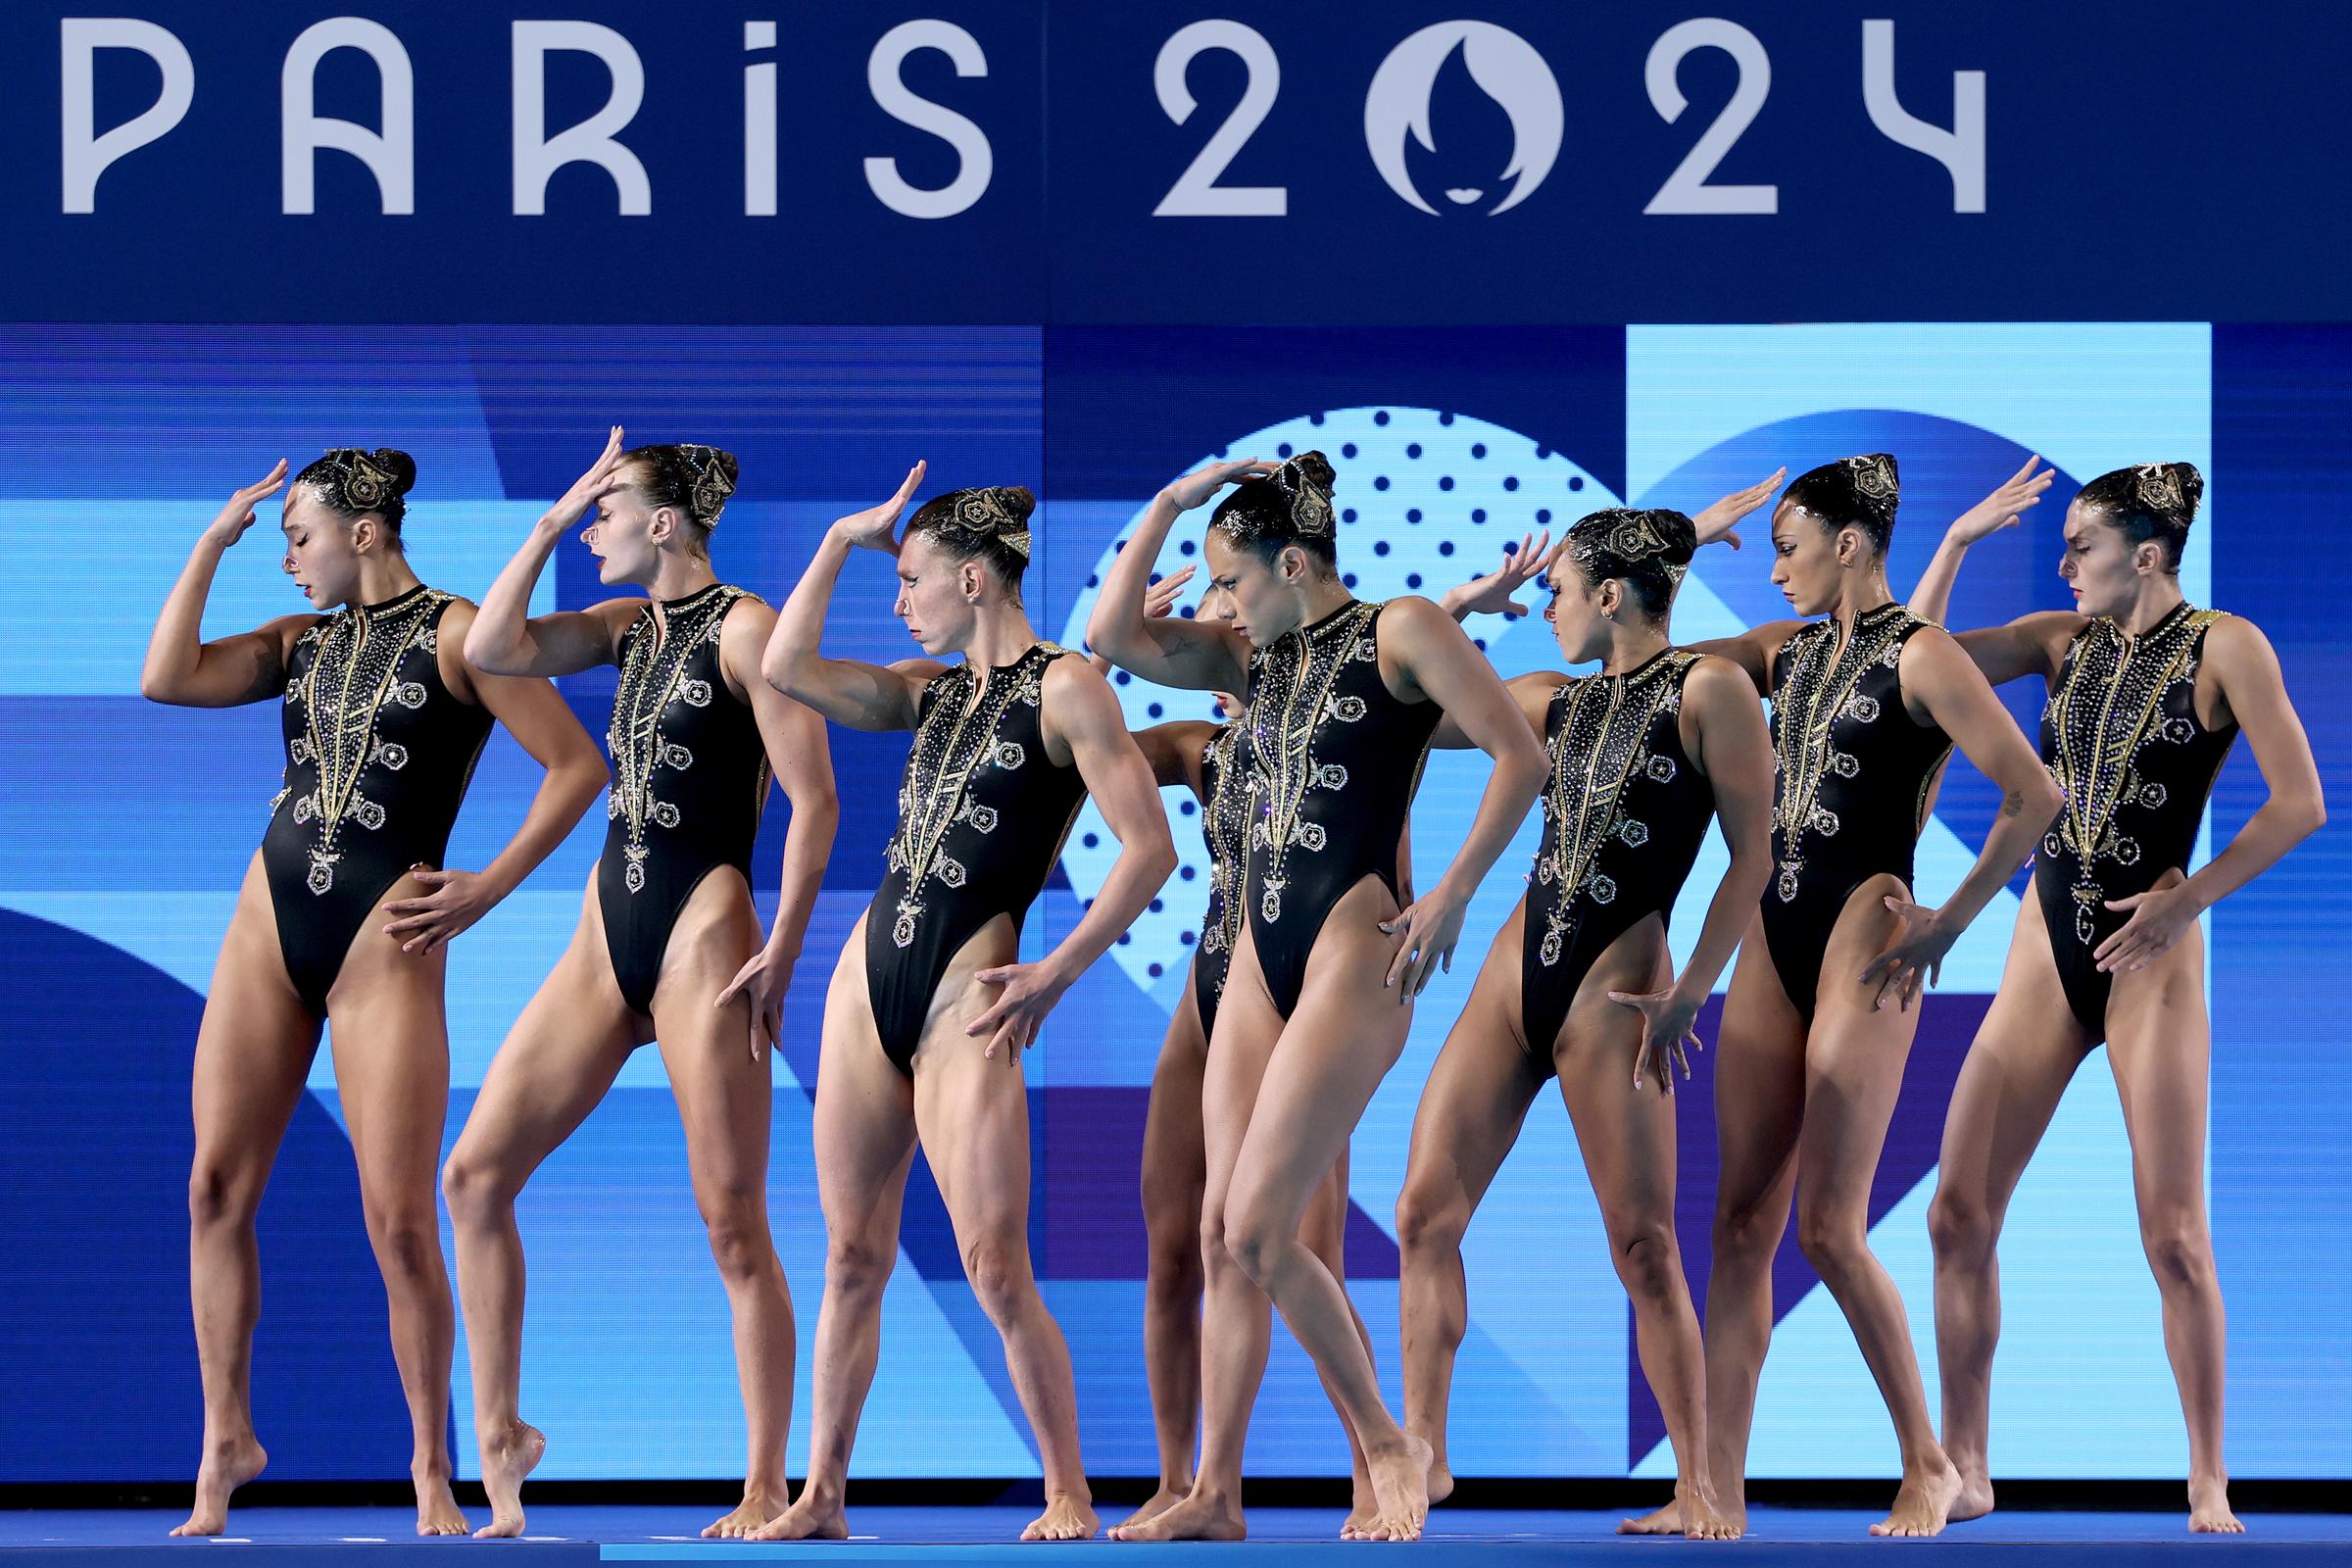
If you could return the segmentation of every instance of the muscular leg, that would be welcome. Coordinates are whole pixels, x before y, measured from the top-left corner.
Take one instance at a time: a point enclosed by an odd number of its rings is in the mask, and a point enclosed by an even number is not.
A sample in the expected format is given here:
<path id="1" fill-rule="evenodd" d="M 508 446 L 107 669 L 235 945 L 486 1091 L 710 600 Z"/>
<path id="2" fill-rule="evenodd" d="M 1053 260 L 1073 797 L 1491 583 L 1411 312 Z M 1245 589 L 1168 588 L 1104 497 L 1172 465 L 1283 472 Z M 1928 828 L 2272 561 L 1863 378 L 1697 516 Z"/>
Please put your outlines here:
<path id="1" fill-rule="evenodd" d="M 2069 1009 L 2051 954 L 2037 900 L 2030 894 L 2022 903 L 2000 986 L 1963 1063 L 1947 1114 L 1929 1223 L 1936 1258 L 1935 1307 L 1941 1389 L 1943 1446 L 1962 1482 L 1951 1519 L 1980 1518 L 1994 1506 L 1988 1457 L 1989 1381 L 2000 1325 L 1997 1240 L 2009 1200 L 2089 1042 Z"/>
<path id="2" fill-rule="evenodd" d="M 1704 1355 L 1698 1321 L 1684 1274 L 1674 1221 L 1677 1143 L 1674 1102 L 1651 1086 L 1631 1087 L 1643 1030 L 1642 1015 L 1608 999 L 1610 990 L 1645 995 L 1672 983 L 1673 970 L 1662 919 L 1652 914 L 1613 941 L 1582 981 L 1554 1052 L 1560 1088 L 1605 1225 L 1612 1260 L 1632 1303 L 1641 1365 L 1661 1409 L 1678 1466 L 1679 1525 L 1692 1539 L 1721 1539 L 1739 1531 L 1719 1514 L 1706 1452 Z M 1644 1533 L 1646 1526 L 1626 1520 L 1621 1533 Z"/>
<path id="3" fill-rule="evenodd" d="M 2192 928 L 2187 938 L 2146 970 L 2117 975 L 2108 1012 L 2110 1058 L 2132 1150 L 2134 1186 L 2143 1245 L 2160 1291 L 2165 1344 L 2181 1400 L 2189 1444 L 2190 1530 L 2197 1533 L 2238 1533 L 2244 1528 L 2230 1508 L 2224 1447 L 2226 1320 L 2208 1226 L 2204 1183 L 2211 1032 L 2203 996 L 2202 936 Z"/>
<path id="4" fill-rule="evenodd" d="M 1467 1327 L 1467 1291 L 1460 1247 L 1470 1220 L 1517 1137 L 1543 1082 L 1527 1058 L 1519 1024 L 1522 903 L 1494 939 L 1468 1000 L 1434 1064 L 1417 1108 L 1396 1219 L 1400 1257 L 1400 1327 L 1407 1430 L 1432 1445 L 1429 1498 L 1441 1502 L 1454 1489 L 1446 1446 L 1448 1400 L 1455 1356 Z"/>
<path id="5" fill-rule="evenodd" d="M 796 1328 L 788 1285 L 769 1231 L 766 1189 L 772 1100 L 771 1064 L 764 1051 L 754 1060 L 749 1000 L 738 996 L 723 1011 L 712 1003 L 760 945 L 761 935 L 748 887 L 733 866 L 720 866 L 697 885 L 673 928 L 652 1002 L 656 1031 L 683 1124 L 696 1200 L 729 1300 L 740 1387 L 747 1417 L 746 1476 L 741 1503 L 703 1531 L 705 1538 L 742 1538 L 783 1512 L 789 1502 L 785 1464 L 796 1357 Z"/>
<path id="6" fill-rule="evenodd" d="M 1205 1166 L 1200 1242 L 1203 1271 L 1200 1464 L 1188 1496 L 1148 1520 L 1112 1531 L 1120 1541 L 1239 1540 L 1247 1533 L 1242 1504 L 1242 1469 L 1250 1406 L 1264 1371 L 1270 1338 L 1270 1302 L 1239 1267 L 1224 1243 L 1224 1200 L 1261 1078 L 1283 1024 L 1271 1004 L 1246 924 L 1218 1006 L 1200 1097 Z"/>
<path id="7" fill-rule="evenodd" d="M 1894 1423 L 1903 1464 L 1903 1481 L 1887 1520 L 1871 1528 L 1874 1535 L 1919 1536 L 1941 1532 L 1960 1480 L 1936 1439 L 1898 1289 L 1868 1248 L 1868 1200 L 1919 1017 L 1918 1007 L 1872 1010 L 1872 993 L 1857 978 L 1896 931 L 1895 919 L 1884 908 L 1885 896 L 1910 897 L 1897 878 L 1883 875 L 1868 880 L 1849 897 L 1823 957 L 1817 1012 L 1807 1043 L 1804 1113 L 1798 1148 L 1800 1247 L 1845 1316 Z"/>
<path id="8" fill-rule="evenodd" d="M 436 1173 L 447 1107 L 449 1068 L 444 994 L 446 949 L 407 955 L 380 929 L 387 921 L 379 906 L 357 935 L 327 1001 L 337 1089 L 358 1164 L 366 1226 L 386 1288 L 393 1348 L 413 1426 L 412 1475 L 417 1497 L 419 1536 L 464 1535 L 468 1527 L 451 1493 L 446 1430 L 455 1317 L 436 1210 Z M 404 877 L 383 900 L 420 895 L 422 887 Z"/>
<path id="9" fill-rule="evenodd" d="M 1339 899 L 1317 935 L 1297 1007 L 1266 1065 L 1220 1212 L 1227 1247 L 1244 1271 L 1270 1297 L 1340 1404 L 1364 1447 L 1382 1511 L 1365 1533 L 1377 1540 L 1416 1539 L 1426 1518 L 1429 1446 L 1391 1419 L 1341 1287 L 1299 1237 L 1300 1220 L 1381 1080 L 1400 1052 L 1411 1013 L 1399 995 L 1377 980 L 1394 950 L 1376 923 L 1393 917 L 1396 906 L 1383 883 L 1367 877 Z"/>
<path id="10" fill-rule="evenodd" d="M 1311 1201 L 1301 1227 L 1301 1239 L 1345 1291 L 1345 1231 L 1350 1197 L 1348 1186 L 1348 1152 L 1345 1147 Z M 1371 1485 L 1369 1467 L 1353 1430 L 1326 1381 L 1326 1396 L 1332 1397 L 1350 1455 L 1351 1505 L 1340 1534 L 1342 1540 L 1355 1540 L 1377 1515 L 1377 1499 Z M 1367 1357 L 1378 1363 L 1367 1325 L 1349 1298 L 1348 1314 Z"/>
<path id="11" fill-rule="evenodd" d="M 319 1031 L 286 977 L 265 876 L 256 854 L 219 955 L 196 1044 L 191 1098 L 196 1147 L 189 1185 L 190 1291 L 205 1407 L 203 1445 L 192 1511 L 173 1536 L 220 1535 L 231 1492 L 263 1469 L 267 1456 L 253 1430 L 250 1402 L 252 1340 L 260 1309 L 259 1259 L 254 1221 L 273 1159 L 301 1096 Z"/>
<path id="12" fill-rule="evenodd" d="M 1201 1124 L 1201 1087 L 1207 1054 L 1195 995 L 1189 983 L 1171 1020 L 1152 1077 L 1142 1152 L 1142 1197 L 1149 1245 L 1143 1343 L 1159 1461 L 1159 1488 L 1125 1523 L 1137 1524 L 1164 1510 L 1191 1492 L 1200 1375 L 1200 1301 L 1202 1286 L 1200 1241 L 1200 1202 L 1205 1170 Z"/>
<path id="13" fill-rule="evenodd" d="M 854 926 L 828 986 L 811 1134 L 820 1200 L 827 1232 L 827 1260 L 814 1343 L 808 1471 L 799 1500 L 752 1536 L 759 1540 L 846 1539 L 845 1483 L 857 1428 L 877 1366 L 883 1294 L 896 1260 L 905 1189 L 916 1145 L 912 1087 L 884 1054 L 873 1020 L 864 968 L 864 925 Z"/>
<path id="14" fill-rule="evenodd" d="M 941 982 L 942 1006 L 935 1004 L 914 1059 L 914 1109 L 919 1136 L 951 1216 L 965 1272 L 979 1302 L 1002 1336 L 1011 1381 L 1040 1449 L 1047 1510 L 1023 1530 L 1023 1541 L 1086 1540 L 1100 1528 L 1080 1455 L 1074 1382 L 1067 1347 L 1036 1285 L 1027 1241 L 1030 1178 L 1028 1109 L 1019 1056 L 984 1056 L 986 1042 L 966 1036 L 963 1026 L 993 1005 L 999 990 L 973 978 L 977 969 L 1013 960 L 1017 943 L 1010 922 L 1000 916 L 969 942 Z"/>
<path id="15" fill-rule="evenodd" d="M 1739 954 L 1716 1047 L 1715 1095 L 1719 1169 L 1704 1333 L 1709 1473 L 1725 1516 L 1735 1528 L 1744 1529 L 1746 1455 L 1756 1391 L 1773 1325 L 1772 1262 L 1788 1224 L 1795 1179 L 1794 1157 L 1804 1105 L 1804 1029 L 1771 960 L 1758 920 L 1751 922 Z M 1681 1531 L 1680 1511 L 1675 1509 L 1637 1523 L 1640 1529 Z"/>
<path id="16" fill-rule="evenodd" d="M 476 1535 L 516 1537 L 524 1526 L 518 1489 L 545 1449 L 545 1437 L 518 1417 L 520 1344 L 524 1298 L 524 1256 L 513 1205 L 530 1175 L 602 1100 L 631 1051 L 648 1037 L 644 1020 L 629 1013 L 613 978 L 592 882 L 571 943 L 511 1030 L 487 1071 L 472 1110 L 444 1168 L 442 1182 L 456 1237 L 460 1298 L 466 1321 L 482 1480 L 494 1516 Z"/>

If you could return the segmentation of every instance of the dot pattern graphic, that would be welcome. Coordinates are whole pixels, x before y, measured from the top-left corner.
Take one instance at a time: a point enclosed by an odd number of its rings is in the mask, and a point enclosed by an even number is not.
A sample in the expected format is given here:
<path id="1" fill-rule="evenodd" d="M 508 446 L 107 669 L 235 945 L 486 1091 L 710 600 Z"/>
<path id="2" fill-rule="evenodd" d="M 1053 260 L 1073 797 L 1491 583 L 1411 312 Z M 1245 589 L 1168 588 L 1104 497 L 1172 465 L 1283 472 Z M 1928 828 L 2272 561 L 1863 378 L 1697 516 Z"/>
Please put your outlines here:
<path id="1" fill-rule="evenodd" d="M 1361 599 L 1376 601 L 1418 592 L 1434 598 L 1456 583 L 1493 569 L 1525 533 L 1559 529 L 1590 511 L 1620 504 L 1586 468 L 1526 435 L 1466 415 L 1412 407 L 1350 408 L 1303 416 L 1244 435 L 1186 468 L 1250 456 L 1277 460 L 1310 449 L 1324 451 L 1335 468 L 1334 504 L 1340 511 L 1338 556 L 1344 583 Z M 1179 788 L 1163 791 L 1180 861 L 1179 880 L 1110 952 L 1134 982 L 1171 1005 L 1200 931 L 1209 861 L 1190 808 L 1190 793 Z M 1479 616 L 1468 627 L 1506 676 L 1560 662 L 1542 619 Z M 1133 730 L 1170 719 L 1217 718 L 1210 694 L 1167 689 L 1119 671 L 1111 684 Z M 1063 866 L 1078 897 L 1092 900 L 1115 861 L 1117 843 L 1090 800 L 1065 850 Z M 1214 500 L 1178 518 L 1154 570 L 1163 574 L 1200 561 L 1200 543 L 1215 505 Z M 1093 568 L 1059 637 L 1077 648 L 1113 554 L 1132 537 L 1142 507 Z M 1540 608 L 1544 595 L 1531 583 L 1516 597 Z M 1179 614 L 1200 601 L 1198 575 Z"/>

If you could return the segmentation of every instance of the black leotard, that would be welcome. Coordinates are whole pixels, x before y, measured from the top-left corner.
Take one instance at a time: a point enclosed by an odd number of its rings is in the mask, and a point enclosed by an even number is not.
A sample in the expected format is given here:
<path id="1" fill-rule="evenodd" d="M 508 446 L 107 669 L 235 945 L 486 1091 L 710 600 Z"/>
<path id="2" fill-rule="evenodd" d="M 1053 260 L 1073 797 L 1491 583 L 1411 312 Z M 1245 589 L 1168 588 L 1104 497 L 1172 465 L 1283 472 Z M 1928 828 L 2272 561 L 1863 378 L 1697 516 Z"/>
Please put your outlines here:
<path id="1" fill-rule="evenodd" d="M 1246 912 L 1259 964 L 1275 1007 L 1286 1020 L 1297 1005 L 1310 954 L 1328 912 L 1363 876 L 1377 876 L 1395 897 L 1398 891 L 1396 852 L 1425 753 L 1442 711 L 1434 702 L 1406 703 L 1389 693 L 1378 664 L 1377 624 L 1383 606 L 1350 600 L 1343 608 L 1252 654 L 1239 760 L 1246 759 L 1250 777 Z"/>
<path id="2" fill-rule="evenodd" d="M 2094 1043 L 2106 1037 L 2106 1006 L 2112 977 L 2096 969 L 2095 949 L 2131 917 L 2105 907 L 2106 902 L 2148 891 L 2167 870 L 2186 867 L 2207 799 L 2237 733 L 2236 723 L 2209 730 L 2196 718 L 2195 676 L 2205 633 L 2225 612 L 2193 610 L 2183 602 L 2133 642 L 2108 617 L 2094 618 L 2072 640 L 2042 715 L 2041 751 L 2065 797 L 2060 818 L 2045 835 L 2034 878 L 2058 972 L 2072 1011 Z"/>
<path id="3" fill-rule="evenodd" d="M 327 995 L 361 927 L 384 893 L 415 864 L 439 867 L 457 812 L 493 720 L 484 707 L 461 702 L 442 681 L 437 663 L 437 627 L 454 596 L 420 585 L 386 602 L 338 610 L 305 629 L 293 649 L 281 710 L 288 764 L 262 849 L 283 960 L 297 995 L 314 1016 L 325 1016 Z"/>
<path id="4" fill-rule="evenodd" d="M 1522 958 L 1522 1020 L 1531 1063 L 1545 1077 L 1554 1072 L 1553 1049 L 1576 993 L 1591 967 L 1611 943 L 1654 910 L 1665 921 L 1693 862 L 1715 808 L 1712 787 L 1682 747 L 1679 718 L 1685 681 L 1701 656 L 1669 648 L 1623 674 L 1583 676 L 1558 687 L 1548 708 L 1544 740 L 1552 770 L 1542 801 L 1545 822 L 1526 902 Z"/>
<path id="5" fill-rule="evenodd" d="M 726 616 L 737 602 L 758 597 L 739 587 L 715 584 L 662 605 L 660 624 L 650 602 L 623 632 L 616 655 L 619 672 L 607 737 L 614 777 L 608 796 L 609 834 L 597 867 L 597 887 L 609 954 L 623 999 L 633 1011 L 649 1015 L 670 934 L 690 894 L 712 869 L 731 864 L 749 881 L 751 854 L 770 783 L 766 751 L 751 706 L 731 694 L 720 667 L 720 640 Z"/>
<path id="6" fill-rule="evenodd" d="M 1203 750 L 1201 768 L 1201 810 L 1203 839 L 1210 857 L 1210 888 L 1192 969 L 1193 986 L 1204 1039 L 1212 1033 L 1216 1009 L 1229 972 L 1233 949 L 1242 929 L 1243 902 L 1237 880 L 1244 873 L 1246 822 L 1249 808 L 1249 781 L 1246 769 L 1235 762 L 1238 725 L 1226 722 L 1214 731 Z"/>
<path id="7" fill-rule="evenodd" d="M 1041 641 L 1010 664 L 991 667 L 984 685 L 966 662 L 926 684 L 900 794 L 900 820 L 887 848 L 887 871 L 866 912 L 865 941 L 868 986 L 877 1031 L 888 1058 L 908 1076 L 941 978 L 964 944 L 998 914 L 1010 915 L 1016 935 L 1059 853 L 1086 790 L 1076 765 L 1056 765 L 1048 755 L 1042 724 L 1043 680 L 1048 666 L 1067 650 Z"/>
<path id="8" fill-rule="evenodd" d="M 1916 841 L 1925 821 L 1928 794 L 1952 743 L 1939 727 L 1915 723 L 1903 703 L 1899 667 L 1903 647 L 1927 622 L 1892 602 L 1859 613 L 1843 651 L 1835 619 L 1811 623 L 1789 636 L 1773 664 L 1771 726 L 1777 757 L 1773 845 L 1778 871 L 1761 904 L 1766 944 L 1787 994 L 1807 1025 L 1813 1018 L 1821 964 L 1836 924 L 1852 891 L 1875 874 L 1891 873 L 1911 888 Z"/>

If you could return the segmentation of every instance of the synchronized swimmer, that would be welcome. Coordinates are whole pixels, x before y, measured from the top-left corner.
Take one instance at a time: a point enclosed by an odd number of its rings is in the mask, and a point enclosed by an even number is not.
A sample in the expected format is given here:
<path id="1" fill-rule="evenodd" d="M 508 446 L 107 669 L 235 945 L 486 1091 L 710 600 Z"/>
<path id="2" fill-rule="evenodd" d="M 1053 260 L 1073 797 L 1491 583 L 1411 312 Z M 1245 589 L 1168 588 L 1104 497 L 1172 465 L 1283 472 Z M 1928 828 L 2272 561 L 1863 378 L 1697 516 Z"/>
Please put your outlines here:
<path id="1" fill-rule="evenodd" d="M 1321 453 L 1217 463 L 1163 489 L 1104 574 L 1082 658 L 1037 635 L 1022 598 L 1036 501 L 1017 484 L 951 489 L 914 506 L 922 464 L 881 504 L 834 522 L 779 612 L 716 575 L 710 547 L 739 471 L 730 453 L 692 443 L 624 448 L 620 428 L 475 605 L 418 581 L 401 548 L 416 463 L 400 450 L 345 448 L 238 491 L 203 533 L 156 621 L 141 692 L 185 707 L 282 701 L 286 775 L 223 940 L 194 1052 L 190 1288 L 206 1411 L 194 1508 L 173 1535 L 220 1535 L 232 1492 L 264 1468 L 248 1396 L 259 1294 L 257 1204 L 326 1026 L 412 1420 L 419 1535 L 464 1534 L 445 1436 L 455 1320 L 432 1191 L 449 1092 L 445 951 L 546 858 L 608 784 L 608 835 L 571 940 L 495 1057 L 440 1179 L 454 1224 L 490 1536 L 522 1532 L 521 1486 L 548 1444 L 519 1414 L 524 1262 L 514 1200 L 643 1045 L 658 1041 L 684 1125 L 695 1197 L 733 1313 L 748 1444 L 743 1499 L 706 1537 L 844 1538 L 851 1450 L 874 1370 L 905 1185 L 922 1150 L 1044 1463 L 1046 1505 L 1023 1541 L 1095 1536 L 1070 1358 L 1028 1256 L 1029 1136 L 1022 1057 L 1058 1001 L 1157 895 L 1177 863 L 1157 786 L 1194 791 L 1212 864 L 1200 940 L 1153 1075 L 1140 1175 L 1150 1245 L 1145 1334 L 1159 1485 L 1118 1540 L 1242 1539 L 1243 1458 L 1276 1307 L 1312 1360 L 1349 1442 L 1355 1492 L 1343 1539 L 1414 1540 L 1452 1486 L 1446 1406 L 1468 1313 L 1462 1237 L 1546 1082 L 1565 1101 L 1678 1468 L 1674 1500 L 1622 1531 L 1728 1540 L 1744 1532 L 1747 1436 L 1773 1322 L 1772 1261 L 1788 1226 L 1846 1318 L 1892 1420 L 1902 1477 L 1879 1535 L 1928 1536 L 1993 1508 L 1989 1418 L 2002 1213 L 2074 1071 L 2102 1041 L 2122 1099 L 2142 1232 L 2188 1432 L 2190 1530 L 2236 1533 L 2223 1455 L 2224 1317 L 2202 1192 L 2210 1037 L 2198 918 L 2325 822 L 2319 772 L 2269 643 L 2249 620 L 2187 604 L 2178 576 L 2204 478 L 2184 462 L 2118 468 L 2073 497 L 2059 569 L 2078 607 L 1953 634 L 1940 622 L 1968 549 L 2038 505 L 2054 476 L 2033 460 L 1956 520 L 1906 605 L 1886 579 L 1901 478 L 1884 452 L 1774 474 L 1696 513 L 1605 508 L 1442 596 L 1359 602 L 1339 570 L 1338 474 Z M 771 1059 L 839 816 L 825 725 L 911 732 L 882 883 L 831 968 L 811 1137 L 827 1241 L 806 1483 L 787 1493 L 797 1323 L 766 1215 Z M 1966 926 L 2031 858 L 2006 969 L 1952 1094 L 1931 1217 L 1943 1418 L 1932 1421 L 1901 1296 L 1870 1250 L 1868 1201 L 1927 986 Z M 1540 802 L 1541 845 L 1424 1086 L 1396 1212 L 1405 1407 L 1392 1417 L 1342 1279 L 1349 1139 L 1496 860 Z M 1731 965 L 1715 1081 L 1719 1169 L 1703 1334 L 1679 1258 L 1674 1094 L 1704 1003 Z M 1712 643 L 1675 644 L 1672 605 L 1695 555 L 1771 503 L 1772 577 L 1796 616 Z M 282 491 L 283 564 L 313 610 L 206 643 L 198 626 L 220 561 Z M 442 864 L 474 763 L 500 723 L 546 772 L 512 841 L 478 873 Z M 1940 906 L 1916 903 L 1912 853 L 1954 749 L 2001 792 L 1980 858 Z M 915 657 L 878 665 L 819 652 L 840 570 L 858 549 L 889 555 Z M 1415 888 L 1408 815 L 1431 748 L 1485 750 L 1493 775 L 1442 876 Z M 1082 803 L 1093 800 L 1119 851 L 1083 918 L 1034 962 L 1018 939 Z M 1459 625 L 1542 575 L 1563 669 L 1503 680 Z M 2187 865 L 2215 778 L 2242 729 L 2269 795 L 2205 866 Z M 556 544 L 577 526 L 619 599 L 531 617 L 526 605 Z M 1222 718 L 1126 730 L 1110 668 L 1214 694 Z M 1712 823 L 1731 854 L 1679 971 L 1666 926 Z M 763 937 L 753 903 L 755 834 L 775 783 L 790 803 L 775 920 Z M 551 678 L 615 665 L 606 767 Z M 1177 520 L 1210 502 L 1199 607 L 1170 613 L 1195 569 L 1153 574 Z M 2047 685 L 2037 755 L 1992 691 L 2029 675 Z"/>

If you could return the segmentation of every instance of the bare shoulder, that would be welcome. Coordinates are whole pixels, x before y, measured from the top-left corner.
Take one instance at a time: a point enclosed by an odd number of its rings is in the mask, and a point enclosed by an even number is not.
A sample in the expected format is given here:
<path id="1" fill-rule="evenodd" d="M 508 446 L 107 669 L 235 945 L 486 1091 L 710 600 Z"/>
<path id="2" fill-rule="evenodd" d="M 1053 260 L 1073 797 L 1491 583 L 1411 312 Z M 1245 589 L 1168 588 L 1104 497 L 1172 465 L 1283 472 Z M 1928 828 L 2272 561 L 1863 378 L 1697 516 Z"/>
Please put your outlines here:
<path id="1" fill-rule="evenodd" d="M 1733 660 L 1715 654 L 1702 654 L 1695 658 L 1684 679 L 1685 696 L 1709 705 L 1731 703 L 1754 706 L 1758 701 L 1753 681 L 1745 669 Z"/>
<path id="2" fill-rule="evenodd" d="M 1084 656 L 1068 650 L 1068 657 L 1055 657 L 1046 665 L 1040 686 L 1049 703 L 1056 705 L 1108 703 L 1116 706 L 1107 678 Z"/>
<path id="3" fill-rule="evenodd" d="M 2217 612 L 2205 632 L 2204 646 L 2209 656 L 2227 661 L 2260 660 L 2267 657 L 2275 659 L 2275 651 L 2269 639 L 2256 623 L 2239 614 Z"/>
<path id="4" fill-rule="evenodd" d="M 1431 599 L 1416 593 L 1395 597 L 1385 602 L 1380 612 L 1381 630 L 1386 636 L 1400 633 L 1415 640 L 1453 634 L 1446 640 L 1467 640 L 1455 618 Z"/>

